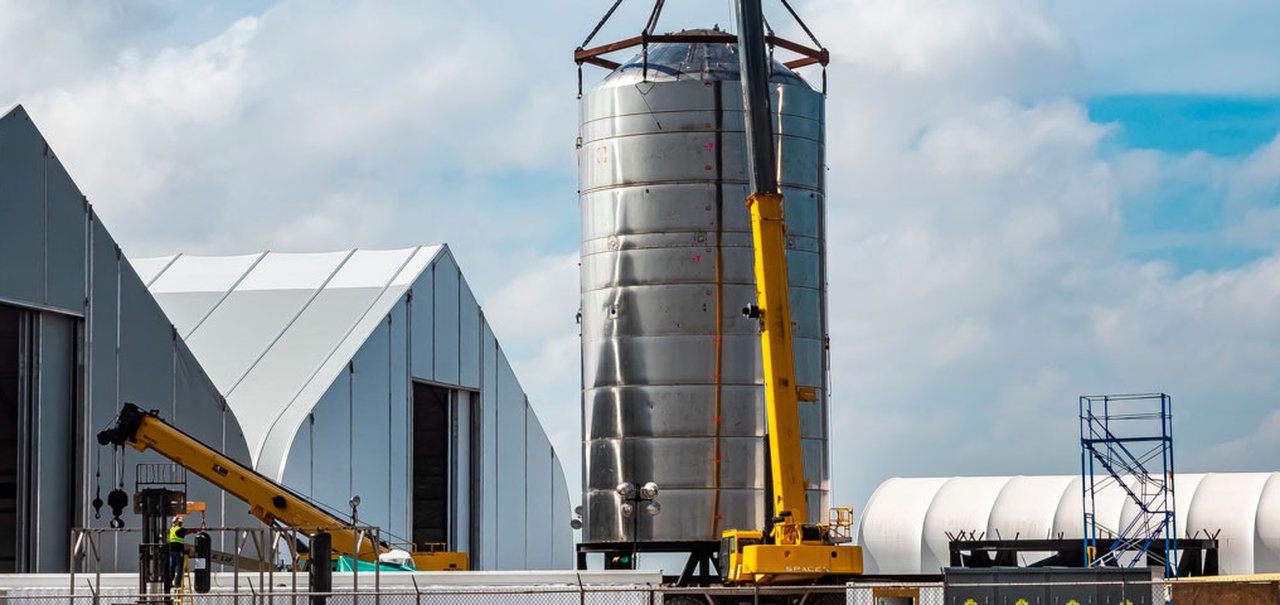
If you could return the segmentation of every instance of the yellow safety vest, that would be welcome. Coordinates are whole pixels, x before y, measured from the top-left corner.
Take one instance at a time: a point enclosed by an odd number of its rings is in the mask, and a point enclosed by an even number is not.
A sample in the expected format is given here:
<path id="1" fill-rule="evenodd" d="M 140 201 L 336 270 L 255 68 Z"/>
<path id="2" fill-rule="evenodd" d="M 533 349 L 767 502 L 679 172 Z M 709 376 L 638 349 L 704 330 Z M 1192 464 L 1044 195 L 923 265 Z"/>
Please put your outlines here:
<path id="1" fill-rule="evenodd" d="M 170 528 L 169 535 L 169 543 L 184 543 L 184 538 L 178 534 L 183 528 L 179 526 L 174 526 Z"/>

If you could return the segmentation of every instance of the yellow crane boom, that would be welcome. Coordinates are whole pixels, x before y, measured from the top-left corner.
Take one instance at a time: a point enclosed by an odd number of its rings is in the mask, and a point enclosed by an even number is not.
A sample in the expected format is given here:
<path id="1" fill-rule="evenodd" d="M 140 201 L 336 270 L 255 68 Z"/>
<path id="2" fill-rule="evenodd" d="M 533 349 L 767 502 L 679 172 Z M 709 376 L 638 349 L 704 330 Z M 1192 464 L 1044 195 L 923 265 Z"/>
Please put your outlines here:
<path id="1" fill-rule="evenodd" d="M 745 115 L 748 158 L 752 194 L 747 199 L 752 225 L 757 302 L 744 309 L 748 315 L 759 319 L 773 499 L 770 531 L 729 529 L 723 532 L 720 563 L 726 580 L 738 584 L 805 583 L 860 574 L 863 570 L 861 548 L 848 545 L 852 514 L 848 508 L 836 508 L 826 522 L 811 523 L 808 517 L 798 406 L 800 401 L 816 401 L 815 389 L 796 385 L 786 254 L 783 198 L 778 187 L 770 97 L 769 70 L 760 0 L 737 0 L 738 44 Z"/>
<path id="2" fill-rule="evenodd" d="M 296 528 L 309 537 L 322 530 L 331 535 L 333 552 L 366 561 L 377 561 L 378 556 L 391 550 L 389 545 L 375 542 L 344 521 L 313 504 L 306 499 L 207 445 L 161 419 L 156 411 L 147 412 L 132 403 L 126 403 L 120 412 L 115 425 L 98 433 L 98 440 L 101 445 L 130 446 L 141 452 L 152 450 L 185 468 L 248 504 L 252 515 L 268 525 Z M 420 570 L 464 570 L 468 568 L 467 553 L 440 551 L 412 551 L 415 567 Z"/>
<path id="3" fill-rule="evenodd" d="M 785 253 L 785 228 L 783 218 L 783 195 L 771 193 L 754 193 L 747 200 L 752 226 L 757 299 L 757 307 L 750 313 L 760 320 L 761 343 L 771 466 L 774 514 L 797 526 L 807 524 L 807 511 L 804 473 L 802 457 L 795 454 L 801 451 L 798 405 L 799 400 L 814 401 L 816 395 L 812 388 L 801 391 L 795 382 L 795 370 L 787 269 Z"/>

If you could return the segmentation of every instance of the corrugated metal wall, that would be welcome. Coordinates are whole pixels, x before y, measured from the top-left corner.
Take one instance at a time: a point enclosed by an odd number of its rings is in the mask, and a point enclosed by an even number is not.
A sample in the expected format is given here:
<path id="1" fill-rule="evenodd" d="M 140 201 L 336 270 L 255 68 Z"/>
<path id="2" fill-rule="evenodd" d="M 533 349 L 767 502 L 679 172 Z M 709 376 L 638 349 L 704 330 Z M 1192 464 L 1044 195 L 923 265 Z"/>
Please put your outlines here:
<path id="1" fill-rule="evenodd" d="M 95 495 L 98 448 L 91 436 L 111 421 L 124 401 L 159 410 L 184 430 L 220 448 L 231 457 L 248 462 L 248 450 L 236 420 L 225 409 L 218 394 L 127 261 L 24 110 L 19 106 L 0 119 L 0 304 L 20 308 L 33 317 L 38 362 L 31 366 L 35 388 L 26 404 L 31 436 L 25 450 L 33 477 L 21 523 L 28 531 L 19 536 L 18 571 L 66 571 L 71 526 L 106 526 L 109 511 L 95 519 L 88 503 Z M 223 493 L 195 477 L 190 479 L 189 499 L 207 502 L 212 524 L 246 525 L 252 522 L 239 503 L 226 507 Z M 121 463 L 127 491 L 133 492 L 134 464 L 161 461 L 156 455 L 129 453 Z M 137 558 L 134 543 L 104 544 L 106 557 L 118 551 L 126 567 Z M 102 452 L 102 497 L 115 479 L 110 452 Z M 128 510 L 123 518 L 130 526 L 137 527 L 137 517 Z"/>

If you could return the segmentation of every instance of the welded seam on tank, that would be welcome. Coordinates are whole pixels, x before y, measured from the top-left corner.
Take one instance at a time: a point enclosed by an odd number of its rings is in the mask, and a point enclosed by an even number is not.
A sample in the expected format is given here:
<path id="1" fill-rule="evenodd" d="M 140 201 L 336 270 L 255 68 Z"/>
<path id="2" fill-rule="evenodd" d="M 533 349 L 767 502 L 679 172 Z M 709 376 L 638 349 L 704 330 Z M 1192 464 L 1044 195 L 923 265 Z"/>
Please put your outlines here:
<path id="1" fill-rule="evenodd" d="M 714 358 L 713 425 L 714 429 L 713 450 L 713 503 L 711 521 L 711 536 L 719 535 L 721 472 L 721 435 L 723 340 L 723 220 L 724 216 L 722 135 L 723 119 L 721 93 L 722 84 L 718 79 L 713 85 L 715 126 L 714 135 L 714 146 L 716 173 L 715 195 L 716 203 L 716 251 L 714 267 L 715 277 L 715 323 Z"/>
<path id="2" fill-rule="evenodd" d="M 631 112 L 612 113 L 583 121 L 582 125 L 585 126 L 600 122 L 612 121 L 616 121 L 616 118 L 627 117 L 637 117 L 651 115 L 692 113 L 699 113 L 707 111 L 701 107 L 691 106 L 686 108 L 665 109 L 648 112 L 637 111 Z M 799 112 L 793 113 L 787 111 L 783 111 L 779 114 L 783 117 L 799 118 L 803 120 L 816 122 L 817 121 L 809 114 Z M 728 132 L 744 132 L 744 129 L 735 129 Z"/>
<path id="3" fill-rule="evenodd" d="M 613 134 L 593 139 L 584 139 L 583 145 L 586 146 L 600 141 L 650 137 L 660 135 L 672 135 L 670 136 L 693 134 L 698 134 L 706 131 L 679 129 L 681 130 L 668 130 L 660 129 L 656 131 L 639 131 Z M 820 142 L 816 137 L 797 134 L 781 133 L 776 136 L 780 139 L 794 139 L 816 143 Z M 726 132 L 745 133 L 745 131 L 739 130 Z"/>
<path id="4" fill-rule="evenodd" d="M 630 243 L 628 248 L 624 252 L 642 252 L 661 251 L 675 249 L 683 249 L 706 248 L 709 244 L 705 242 L 675 242 L 660 241 L 644 244 Z M 735 238 L 731 238 L 722 245 L 728 249 L 750 250 L 750 245 L 741 239 L 737 242 L 731 241 Z M 619 251 L 609 249 L 588 250 L 580 255 L 584 258 L 608 254 L 612 255 Z M 584 244 L 589 244 L 596 248 L 605 248 L 608 244 L 608 238 L 596 238 L 588 240 L 584 240 Z M 819 239 L 809 236 L 798 235 L 793 238 L 798 243 L 810 243 Z M 795 249 L 798 253 L 817 255 L 817 250 L 809 248 L 804 248 L 797 245 Z M 734 283 L 753 285 L 755 281 L 749 281 L 744 278 Z M 633 234 L 622 234 L 642 237 L 653 235 L 653 233 L 635 233 Z M 813 289 L 817 287 L 801 285 L 796 287 Z M 607 286 L 588 288 L 588 290 L 602 289 Z M 603 247 L 599 244 L 604 241 Z"/>
<path id="5" fill-rule="evenodd" d="M 669 185 L 704 185 L 707 179 L 685 178 L 683 179 L 655 180 L 631 180 L 622 185 L 612 184 L 598 186 L 581 190 L 580 195 L 585 196 L 603 192 L 613 191 L 622 188 L 628 188 Z M 780 188 L 792 189 L 809 192 L 817 192 L 821 190 L 816 186 L 784 182 L 779 184 Z M 726 179 L 722 183 L 732 185 L 750 185 L 745 179 Z"/>
<path id="6" fill-rule="evenodd" d="M 664 129 L 658 117 L 658 113 L 653 110 L 647 98 L 648 93 L 654 89 L 655 84 L 647 81 L 638 82 L 633 85 L 639 95 L 640 100 L 645 104 L 647 111 L 638 115 L 648 115 L 652 118 L 659 131 L 663 131 Z M 641 84 L 648 84 L 647 90 L 641 90 Z"/>
<path id="7" fill-rule="evenodd" d="M 601 141 L 644 137 L 658 135 L 671 135 L 698 134 L 706 131 L 697 129 L 679 128 L 669 130 L 659 126 L 658 130 L 647 130 L 611 131 L 606 134 L 599 134 L 594 137 L 583 137 L 584 146 Z M 785 128 L 785 122 L 777 126 L 781 129 L 774 135 L 779 137 L 814 142 L 819 142 L 817 135 Z M 727 129 L 723 132 L 736 133 L 746 133 L 741 129 Z M 695 112 L 677 112 L 682 115 Z"/>

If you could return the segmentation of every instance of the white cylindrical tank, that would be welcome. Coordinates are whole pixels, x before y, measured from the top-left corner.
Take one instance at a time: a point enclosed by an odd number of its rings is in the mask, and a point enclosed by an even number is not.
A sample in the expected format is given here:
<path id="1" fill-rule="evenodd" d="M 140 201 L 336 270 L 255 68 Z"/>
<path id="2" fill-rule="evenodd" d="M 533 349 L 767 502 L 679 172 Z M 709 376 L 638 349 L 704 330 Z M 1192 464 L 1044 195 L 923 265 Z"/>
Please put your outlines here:
<path id="1" fill-rule="evenodd" d="M 1272 571 L 1280 569 L 1280 511 L 1280 473 L 1273 473 L 1268 479 L 1258 501 L 1255 531 L 1256 538 L 1255 557 L 1255 569 L 1262 569 Z"/>
<path id="2" fill-rule="evenodd" d="M 1083 502 L 1079 476 L 1046 476 L 921 478 L 892 478 L 880 484 L 863 510 L 856 539 L 863 547 L 867 574 L 936 574 L 949 562 L 948 534 L 969 533 L 988 539 L 1082 538 Z M 1179 474 L 1175 478 L 1175 511 L 1179 536 L 1201 537 L 1218 534 L 1221 574 L 1280 573 L 1280 472 Z M 1098 521 L 1105 527 L 1120 527 L 1136 513 L 1121 490 L 1114 489 L 1098 493 Z"/>
<path id="3" fill-rule="evenodd" d="M 964 481 L 948 479 L 931 499 L 926 497 L 923 502 L 927 509 L 924 521 L 923 549 L 921 563 L 922 569 L 937 569 L 947 566 L 949 561 L 949 534 L 956 535 L 963 531 L 967 533 L 974 530 L 966 528 L 978 528 L 976 536 L 985 536 L 985 528 L 992 507 L 1008 481 L 1005 477 L 977 477 Z"/>

